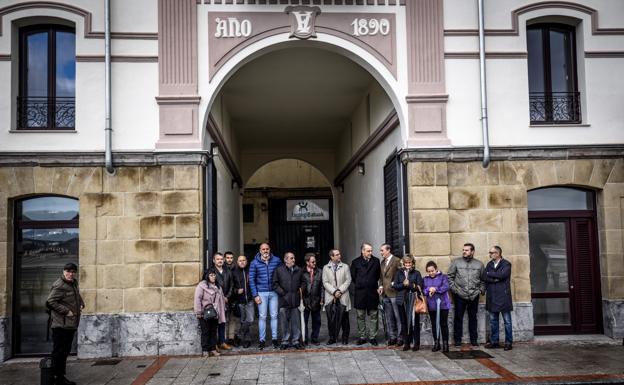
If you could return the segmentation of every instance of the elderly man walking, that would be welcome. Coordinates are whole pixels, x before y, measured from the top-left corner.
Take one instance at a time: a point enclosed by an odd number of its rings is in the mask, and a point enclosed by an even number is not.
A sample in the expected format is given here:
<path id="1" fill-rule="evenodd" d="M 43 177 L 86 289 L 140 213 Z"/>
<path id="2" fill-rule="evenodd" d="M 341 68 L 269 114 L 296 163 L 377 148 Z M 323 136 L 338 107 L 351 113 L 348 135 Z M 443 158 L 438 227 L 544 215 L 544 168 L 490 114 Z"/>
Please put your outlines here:
<path id="1" fill-rule="evenodd" d="M 478 346 L 477 316 L 479 300 L 479 295 L 484 293 L 484 283 L 481 278 L 484 271 L 484 266 L 482 262 L 474 258 L 475 249 L 473 243 L 465 243 L 462 252 L 462 257 L 457 258 L 452 261 L 448 271 L 449 285 L 454 297 L 454 338 L 456 348 L 461 346 L 463 331 L 463 317 L 467 309 L 468 317 L 470 341 L 472 346 Z"/>
<path id="2" fill-rule="evenodd" d="M 379 296 L 383 290 L 378 285 L 381 273 L 380 262 L 378 258 L 372 255 L 372 246 L 367 243 L 363 243 L 361 247 L 361 255 L 352 262 L 351 267 L 351 276 L 355 286 L 354 301 L 354 306 L 356 310 L 358 331 L 358 337 L 357 345 L 362 345 L 368 341 L 375 347 L 378 343 L 376 339 L 378 328 L 378 314 Z M 368 325 L 366 318 L 368 315 Z"/>
<path id="3" fill-rule="evenodd" d="M 79 292 L 78 284 L 75 278 L 77 267 L 74 263 L 68 263 L 64 266 L 62 276 L 53 283 L 51 290 L 47 299 L 46 304 L 51 313 L 51 324 L 53 343 L 53 350 L 51 355 L 53 367 L 53 371 L 55 384 L 71 385 L 76 383 L 65 378 L 66 370 L 66 362 L 71 349 L 73 339 L 79 324 L 81 312 L 85 305 L 83 300 Z"/>
<path id="4" fill-rule="evenodd" d="M 341 261 L 341 252 L 335 248 L 329 251 L 330 262 L 323 267 L 322 276 L 322 280 L 325 293 L 324 303 L 327 316 L 329 340 L 328 339 L 327 346 L 336 343 L 341 328 L 342 330 L 342 340 L 343 344 L 347 344 L 350 331 L 349 317 L 348 313 L 351 308 L 351 302 L 349 294 L 349 287 L 352 280 L 349 268 L 350 267 Z"/>
<path id="5" fill-rule="evenodd" d="M 482 277 L 485 282 L 486 288 L 486 309 L 489 313 L 490 325 L 490 342 L 485 345 L 486 348 L 499 348 L 499 314 L 502 314 L 505 330 L 505 341 L 504 350 L 512 350 L 512 323 L 511 312 L 513 308 L 510 283 L 512 264 L 507 260 L 503 258 L 501 246 L 492 246 L 489 253 L 491 259 L 486 266 Z"/>

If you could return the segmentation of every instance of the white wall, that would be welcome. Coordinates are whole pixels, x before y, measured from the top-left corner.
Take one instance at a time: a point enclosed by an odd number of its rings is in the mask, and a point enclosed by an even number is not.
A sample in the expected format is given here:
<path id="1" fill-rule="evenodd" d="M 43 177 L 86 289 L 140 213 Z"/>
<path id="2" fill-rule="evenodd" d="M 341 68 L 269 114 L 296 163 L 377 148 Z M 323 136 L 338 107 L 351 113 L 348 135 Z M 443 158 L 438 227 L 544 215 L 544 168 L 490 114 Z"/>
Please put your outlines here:
<path id="1" fill-rule="evenodd" d="M 584 51 L 624 51 L 624 35 L 592 35 L 591 16 L 571 9 L 549 8 L 521 14 L 518 24 L 519 36 L 486 36 L 486 52 L 505 52 L 526 53 L 526 26 L 527 20 L 557 16 L 578 20 L 577 31 L 577 49 L 578 83 L 583 107 L 582 124 L 561 126 L 531 126 L 529 120 L 528 67 L 526 58 L 488 58 L 486 62 L 490 143 L 495 146 L 612 144 L 624 142 L 624 112 L 621 107 L 624 103 L 624 61 L 620 58 L 585 58 Z M 447 58 L 445 62 L 447 89 L 449 96 L 447 108 L 447 126 L 449 138 L 454 146 L 469 146 L 482 145 L 480 118 L 479 64 L 478 59 L 455 59 Z M 476 1 L 454 0 L 444 0 L 445 29 L 474 29 L 478 28 Z M 485 2 L 486 29 L 511 29 L 511 11 L 536 1 L 502 0 Z M 605 0 L 576 2 L 598 10 L 599 27 L 604 28 L 623 28 L 624 3 Z M 478 38 L 473 36 L 445 36 L 445 52 L 478 52 Z"/>
<path id="2" fill-rule="evenodd" d="M 360 246 L 362 242 L 372 243 L 375 251 L 385 240 L 384 201 L 383 168 L 386 160 L 401 143 L 400 127 L 397 127 L 387 138 L 364 159 L 365 169 L 365 175 L 360 175 L 354 170 L 347 178 L 344 183 L 344 193 L 337 191 L 337 210 L 340 216 L 339 233 L 339 243 L 337 247 L 341 249 L 344 261 L 350 261 L 360 255 Z"/>

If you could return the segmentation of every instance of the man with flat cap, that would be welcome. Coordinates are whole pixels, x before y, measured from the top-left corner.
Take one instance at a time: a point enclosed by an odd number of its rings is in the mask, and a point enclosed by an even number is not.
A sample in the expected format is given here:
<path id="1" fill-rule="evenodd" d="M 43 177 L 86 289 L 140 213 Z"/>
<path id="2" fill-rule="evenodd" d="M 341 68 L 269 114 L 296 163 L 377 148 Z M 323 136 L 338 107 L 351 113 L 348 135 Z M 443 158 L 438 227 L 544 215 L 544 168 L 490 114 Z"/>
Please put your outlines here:
<path id="1" fill-rule="evenodd" d="M 50 309 L 51 315 L 51 325 L 53 341 L 53 350 L 51 355 L 53 368 L 54 380 L 56 385 L 75 385 L 75 383 L 65 378 L 67 358 L 71 350 L 72 342 L 80 320 L 81 311 L 84 307 L 84 301 L 80 295 L 77 281 L 75 277 L 77 270 L 76 264 L 72 263 L 67 263 L 63 269 L 62 276 L 54 282 L 46 302 L 46 306 Z"/>

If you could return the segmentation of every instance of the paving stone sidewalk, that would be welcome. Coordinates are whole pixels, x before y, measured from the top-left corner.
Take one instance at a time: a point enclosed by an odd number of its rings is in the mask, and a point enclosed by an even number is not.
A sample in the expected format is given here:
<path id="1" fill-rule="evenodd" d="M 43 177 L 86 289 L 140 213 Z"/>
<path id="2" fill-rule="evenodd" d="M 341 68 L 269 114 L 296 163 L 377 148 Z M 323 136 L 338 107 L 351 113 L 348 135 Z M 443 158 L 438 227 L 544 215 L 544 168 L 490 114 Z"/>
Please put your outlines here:
<path id="1" fill-rule="evenodd" d="M 100 365 L 107 362 L 88 360 L 73 360 L 68 363 L 68 377 L 82 385 L 190 385 L 213 384 L 247 385 L 256 384 L 293 385 L 306 384 L 315 385 L 400 383 L 406 384 L 479 383 L 624 383 L 624 346 L 610 339 L 609 342 L 538 342 L 515 344 L 513 351 L 479 349 L 490 354 L 493 358 L 452 360 L 440 353 L 433 353 L 427 348 L 417 352 L 404 352 L 396 349 L 378 348 L 321 349 L 301 351 L 284 351 L 268 349 L 262 352 L 249 351 L 242 354 L 234 353 L 215 358 L 187 357 L 126 358 L 114 365 Z M 39 384 L 39 371 L 36 362 L 9 362 L 0 365 L 0 385 Z"/>

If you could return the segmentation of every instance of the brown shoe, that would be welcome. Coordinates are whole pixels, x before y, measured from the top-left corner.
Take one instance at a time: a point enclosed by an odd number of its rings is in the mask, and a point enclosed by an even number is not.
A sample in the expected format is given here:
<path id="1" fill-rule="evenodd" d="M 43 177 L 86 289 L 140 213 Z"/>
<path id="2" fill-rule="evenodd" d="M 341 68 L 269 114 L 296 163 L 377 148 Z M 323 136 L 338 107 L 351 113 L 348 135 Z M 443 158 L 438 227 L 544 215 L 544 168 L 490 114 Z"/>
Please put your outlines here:
<path id="1" fill-rule="evenodd" d="M 210 351 L 209 354 L 210 357 L 219 357 L 221 355 L 218 351 L 214 350 L 216 351 Z"/>
<path id="2" fill-rule="evenodd" d="M 220 350 L 231 350 L 232 348 L 232 346 L 227 344 L 228 343 L 224 343 L 220 345 L 219 346 Z"/>

